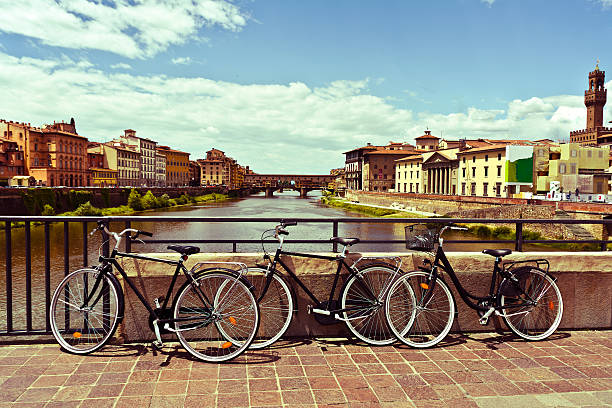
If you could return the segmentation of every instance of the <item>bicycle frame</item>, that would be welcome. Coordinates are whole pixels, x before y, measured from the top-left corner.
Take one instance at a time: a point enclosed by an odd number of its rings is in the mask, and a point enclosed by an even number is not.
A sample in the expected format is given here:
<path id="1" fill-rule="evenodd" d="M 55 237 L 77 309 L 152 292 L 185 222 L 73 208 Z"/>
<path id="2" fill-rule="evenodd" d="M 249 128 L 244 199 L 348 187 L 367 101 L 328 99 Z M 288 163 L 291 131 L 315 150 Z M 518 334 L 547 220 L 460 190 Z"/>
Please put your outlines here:
<path id="1" fill-rule="evenodd" d="M 194 281 L 189 272 L 185 267 L 181 258 L 177 261 L 151 257 L 130 253 L 124 253 L 114 249 L 108 258 L 100 256 L 99 260 L 101 263 L 101 272 L 95 284 L 94 289 L 98 286 L 103 274 L 110 273 L 114 266 L 136 295 L 147 311 L 157 319 L 158 323 L 161 327 L 167 323 L 182 322 L 196 320 L 202 320 L 202 317 L 190 317 L 180 318 L 162 319 L 138 289 L 117 261 L 116 256 L 130 258 L 152 261 L 172 265 L 177 265 L 161 309 L 164 310 L 168 307 L 169 298 L 170 299 L 180 271 L 182 271 L 189 280 Z M 200 289 L 195 291 L 202 302 L 206 312 L 211 312 L 208 306 L 213 304 L 204 294 Z M 84 301 L 86 305 L 91 299 L 89 298 Z M 96 291 L 92 289 L 92 294 Z M 96 298 L 95 302 L 100 300 Z"/>

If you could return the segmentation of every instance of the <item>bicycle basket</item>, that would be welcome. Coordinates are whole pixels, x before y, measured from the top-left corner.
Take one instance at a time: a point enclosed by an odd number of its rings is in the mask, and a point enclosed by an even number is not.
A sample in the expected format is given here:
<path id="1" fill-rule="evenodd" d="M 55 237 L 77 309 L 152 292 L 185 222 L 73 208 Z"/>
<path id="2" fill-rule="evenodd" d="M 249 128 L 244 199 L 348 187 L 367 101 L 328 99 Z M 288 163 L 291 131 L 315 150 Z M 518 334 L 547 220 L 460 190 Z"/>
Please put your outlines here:
<path id="1" fill-rule="evenodd" d="M 428 252 L 433 251 L 436 242 L 438 237 L 437 231 L 428 229 L 426 225 L 420 224 L 415 224 L 413 225 L 409 225 L 405 227 L 406 248 L 412 250 Z"/>

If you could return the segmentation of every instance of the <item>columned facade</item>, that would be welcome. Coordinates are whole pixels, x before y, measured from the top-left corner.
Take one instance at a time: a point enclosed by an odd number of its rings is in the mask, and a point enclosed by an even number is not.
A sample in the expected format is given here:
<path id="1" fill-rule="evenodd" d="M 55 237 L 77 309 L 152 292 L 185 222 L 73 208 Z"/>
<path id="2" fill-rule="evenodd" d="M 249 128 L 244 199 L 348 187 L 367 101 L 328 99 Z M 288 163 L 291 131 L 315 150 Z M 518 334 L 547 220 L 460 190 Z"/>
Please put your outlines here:
<path id="1" fill-rule="evenodd" d="M 450 159 L 440 154 L 434 154 L 423 163 L 423 171 L 426 178 L 424 185 L 426 186 L 426 194 L 447 195 L 456 194 L 456 190 L 457 178 L 456 174 L 459 162 L 455 159 Z"/>

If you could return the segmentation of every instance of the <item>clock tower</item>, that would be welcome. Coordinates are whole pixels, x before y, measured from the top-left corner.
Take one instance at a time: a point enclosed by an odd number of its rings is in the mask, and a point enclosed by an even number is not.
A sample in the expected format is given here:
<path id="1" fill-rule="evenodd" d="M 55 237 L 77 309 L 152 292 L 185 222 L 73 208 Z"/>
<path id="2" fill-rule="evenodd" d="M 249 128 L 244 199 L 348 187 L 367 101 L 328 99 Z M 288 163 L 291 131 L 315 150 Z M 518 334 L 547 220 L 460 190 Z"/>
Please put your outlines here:
<path id="1" fill-rule="evenodd" d="M 594 129 L 603 126 L 603 108 L 606 103 L 607 95 L 607 91 L 604 87 L 605 71 L 601 71 L 597 64 L 594 71 L 590 72 L 588 77 L 589 87 L 585 92 L 584 102 L 587 108 L 587 114 L 586 129 Z"/>

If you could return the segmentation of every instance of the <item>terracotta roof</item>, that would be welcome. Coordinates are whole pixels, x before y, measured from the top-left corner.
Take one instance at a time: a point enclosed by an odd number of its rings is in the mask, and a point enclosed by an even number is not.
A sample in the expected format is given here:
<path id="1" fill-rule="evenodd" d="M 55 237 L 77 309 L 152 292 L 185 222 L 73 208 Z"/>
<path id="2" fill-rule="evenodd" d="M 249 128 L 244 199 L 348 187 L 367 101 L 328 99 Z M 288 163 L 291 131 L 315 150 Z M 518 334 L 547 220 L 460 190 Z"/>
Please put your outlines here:
<path id="1" fill-rule="evenodd" d="M 409 153 L 407 151 L 399 150 L 376 150 L 374 151 L 366 152 L 367 155 L 405 155 Z"/>
<path id="2" fill-rule="evenodd" d="M 429 134 L 428 136 L 427 134 L 415 138 L 415 140 L 430 139 L 434 139 L 439 140 L 440 138 Z"/>
<path id="3" fill-rule="evenodd" d="M 422 159 L 422 154 L 414 154 L 400 159 L 394 160 L 397 162 L 401 161 L 405 161 L 412 160 L 420 158 Z"/>
<path id="4" fill-rule="evenodd" d="M 363 146 L 365 147 L 361 147 L 350 150 L 342 153 L 345 154 L 355 151 L 362 150 L 377 150 L 380 148 L 382 148 L 382 146 Z"/>
<path id="5" fill-rule="evenodd" d="M 471 153 L 485 151 L 501 150 L 506 148 L 505 147 L 510 144 L 497 144 L 483 147 L 473 148 L 468 149 L 463 151 L 457 152 L 457 155 L 469 154 Z"/>

